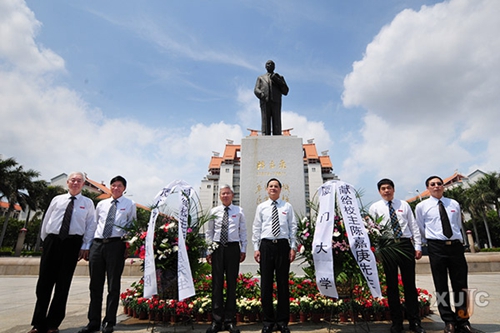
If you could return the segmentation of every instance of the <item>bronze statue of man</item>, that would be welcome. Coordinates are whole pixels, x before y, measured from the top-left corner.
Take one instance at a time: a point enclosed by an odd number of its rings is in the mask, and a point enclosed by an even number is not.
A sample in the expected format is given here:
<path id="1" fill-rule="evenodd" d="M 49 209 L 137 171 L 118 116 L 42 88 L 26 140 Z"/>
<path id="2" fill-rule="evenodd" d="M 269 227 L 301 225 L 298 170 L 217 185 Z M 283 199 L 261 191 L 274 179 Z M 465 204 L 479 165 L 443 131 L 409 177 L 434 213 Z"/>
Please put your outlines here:
<path id="1" fill-rule="evenodd" d="M 289 89 L 284 78 L 277 73 L 274 74 L 275 64 L 272 60 L 268 60 L 265 66 L 267 73 L 258 77 L 254 90 L 255 95 L 260 99 L 260 103 L 262 122 L 262 135 L 275 135 L 281 135 L 281 105 L 282 95 L 288 95 Z"/>

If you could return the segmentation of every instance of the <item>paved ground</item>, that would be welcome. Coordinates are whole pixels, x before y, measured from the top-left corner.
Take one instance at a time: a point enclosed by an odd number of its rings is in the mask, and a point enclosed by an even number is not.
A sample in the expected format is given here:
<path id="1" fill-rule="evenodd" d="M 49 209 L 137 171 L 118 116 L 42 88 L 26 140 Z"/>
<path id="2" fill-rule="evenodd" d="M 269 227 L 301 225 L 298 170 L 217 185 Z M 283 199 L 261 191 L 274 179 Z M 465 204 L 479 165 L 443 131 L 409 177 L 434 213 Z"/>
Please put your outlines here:
<path id="1" fill-rule="evenodd" d="M 0 275 L 0 333 L 27 333 L 31 327 L 30 322 L 34 306 L 36 276 L 14 276 Z M 496 273 L 474 273 L 469 276 L 469 287 L 477 289 L 474 313 L 471 319 L 472 327 L 487 333 L 500 332 L 500 315 L 498 309 L 500 305 L 500 275 Z M 74 278 L 69 298 L 66 318 L 60 328 L 62 333 L 75 333 L 87 323 L 87 309 L 89 300 L 88 285 L 88 277 L 78 276 Z M 117 318 L 120 322 L 116 327 L 116 333 L 174 332 L 179 333 L 204 333 L 209 324 L 153 326 L 146 321 L 140 321 L 121 315 Z M 367 326 L 348 324 L 290 324 L 292 333 L 311 332 L 323 333 L 338 332 L 389 332 L 390 325 L 389 321 L 379 323 L 371 323 Z M 423 326 L 429 333 L 442 332 L 444 326 L 440 319 L 437 315 L 432 315 L 423 321 Z M 433 292 L 432 277 L 426 274 L 418 274 L 417 279 L 417 286 Z M 261 326 L 256 324 L 240 325 L 241 332 L 260 332 Z M 122 291 L 139 278 L 137 277 L 124 277 L 122 283 Z M 434 306 L 430 309 L 436 310 Z"/>

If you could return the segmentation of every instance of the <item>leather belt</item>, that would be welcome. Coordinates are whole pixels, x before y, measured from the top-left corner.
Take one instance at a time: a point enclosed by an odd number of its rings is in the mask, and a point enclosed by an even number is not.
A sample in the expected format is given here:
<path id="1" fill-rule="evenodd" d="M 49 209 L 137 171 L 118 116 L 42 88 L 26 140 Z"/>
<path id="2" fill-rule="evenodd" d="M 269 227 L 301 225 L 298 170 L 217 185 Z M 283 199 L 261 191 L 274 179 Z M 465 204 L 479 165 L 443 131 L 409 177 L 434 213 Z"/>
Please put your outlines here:
<path id="1" fill-rule="evenodd" d="M 439 240 L 429 239 L 426 241 L 431 242 L 437 242 L 442 243 L 449 246 L 449 245 L 458 244 L 462 244 L 462 241 L 460 240 Z"/>
<path id="2" fill-rule="evenodd" d="M 113 237 L 109 238 L 101 239 L 97 238 L 93 240 L 98 243 L 102 243 L 104 244 L 118 241 L 122 241 L 122 238 L 120 237 Z"/>
<path id="3" fill-rule="evenodd" d="M 288 244 L 288 239 L 269 239 L 265 238 L 267 239 L 262 239 L 262 242 L 270 242 L 276 244 L 282 242 L 287 242 Z"/>

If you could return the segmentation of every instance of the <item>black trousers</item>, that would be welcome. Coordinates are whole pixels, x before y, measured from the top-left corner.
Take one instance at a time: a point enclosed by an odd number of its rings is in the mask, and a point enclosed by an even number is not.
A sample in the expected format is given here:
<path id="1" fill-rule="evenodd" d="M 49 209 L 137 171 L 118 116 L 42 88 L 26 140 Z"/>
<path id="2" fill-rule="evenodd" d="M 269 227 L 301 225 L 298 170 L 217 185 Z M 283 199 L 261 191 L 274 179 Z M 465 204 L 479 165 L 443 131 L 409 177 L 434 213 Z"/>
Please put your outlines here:
<path id="1" fill-rule="evenodd" d="M 278 102 L 270 101 L 266 102 L 261 100 L 260 106 L 261 108 L 262 128 L 261 126 L 262 135 L 271 135 L 271 131 L 273 135 L 281 135 L 281 100 Z"/>
<path id="2" fill-rule="evenodd" d="M 402 283 L 403 281 L 405 303 L 407 316 L 410 324 L 415 324 L 420 323 L 418 297 L 415 280 L 415 249 L 410 239 L 406 238 L 401 240 L 398 248 L 403 253 L 397 253 L 389 260 L 383 260 L 383 265 L 386 278 L 387 290 L 387 296 L 391 315 L 391 319 L 394 325 L 402 326 L 403 322 L 402 309 L 399 296 L 398 275 L 398 268 L 401 273 Z"/>
<path id="3" fill-rule="evenodd" d="M 58 328 L 62 322 L 65 316 L 67 300 L 74 272 L 77 262 L 82 243 L 82 236 L 69 236 L 65 240 L 61 240 L 58 235 L 53 234 L 49 234 L 45 239 L 43 243 L 43 250 L 40 262 L 39 276 L 36 288 L 36 293 L 37 299 L 31 324 L 41 332 L 50 329 Z M 51 300 L 53 290 L 54 294 Z"/>
<path id="4" fill-rule="evenodd" d="M 116 316 L 119 303 L 121 284 L 121 278 L 124 268 L 126 244 L 120 240 L 105 243 L 94 240 L 90 249 L 89 263 L 90 277 L 90 304 L 88 313 L 89 327 L 100 329 L 101 325 L 101 319 L 103 295 L 105 279 L 107 278 L 107 286 L 108 292 L 106 302 L 106 306 L 105 317 L 102 324 L 107 323 L 108 327 L 116 325 Z"/>
<path id="5" fill-rule="evenodd" d="M 436 294 L 436 299 L 441 319 L 446 323 L 454 323 L 460 325 L 468 324 L 467 307 L 467 294 L 466 290 L 468 287 L 467 277 L 468 273 L 468 268 L 464 253 L 464 249 L 463 244 L 459 241 L 448 241 L 452 244 L 447 245 L 446 241 L 434 240 L 428 240 L 428 251 L 430 263 Z M 454 296 L 455 313 L 453 310 L 450 301 L 450 294 L 448 286 L 448 275 L 450 280 Z"/>
<path id="6" fill-rule="evenodd" d="M 290 307 L 289 300 L 289 277 L 290 263 L 289 259 L 290 249 L 289 243 L 287 239 L 281 239 L 276 242 L 270 240 L 262 239 L 260 247 L 260 262 L 261 284 L 261 298 L 263 314 L 263 326 L 271 326 L 275 324 L 282 325 L 287 325 L 289 320 Z M 277 293 L 277 299 L 278 301 L 276 314 L 274 313 L 273 302 L 273 285 L 274 275 L 276 275 Z"/>
<path id="7" fill-rule="evenodd" d="M 236 313 L 236 283 L 239 271 L 240 251 L 240 247 L 238 242 L 229 242 L 226 246 L 220 245 L 212 254 L 212 315 L 215 322 L 220 323 L 224 322 L 229 323 L 229 322 L 236 323 L 235 317 Z M 226 298 L 225 303 L 223 298 L 224 288 L 224 280 L 226 280 Z"/>

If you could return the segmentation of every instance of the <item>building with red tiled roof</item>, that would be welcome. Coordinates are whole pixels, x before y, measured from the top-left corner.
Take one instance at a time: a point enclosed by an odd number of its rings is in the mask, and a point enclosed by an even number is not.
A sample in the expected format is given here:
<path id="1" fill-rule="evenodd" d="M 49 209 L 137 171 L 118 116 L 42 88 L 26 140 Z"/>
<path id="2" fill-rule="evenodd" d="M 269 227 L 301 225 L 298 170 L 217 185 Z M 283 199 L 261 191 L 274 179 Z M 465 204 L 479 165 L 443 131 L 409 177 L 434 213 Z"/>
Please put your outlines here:
<path id="1" fill-rule="evenodd" d="M 4 201 L 0 201 L 0 216 L 4 217 L 8 215 L 7 214 L 9 207 L 9 203 Z M 17 219 L 19 218 L 22 211 L 22 209 L 20 205 L 19 204 L 15 204 L 14 207 L 14 211 L 12 216 L 10 217 Z"/>

